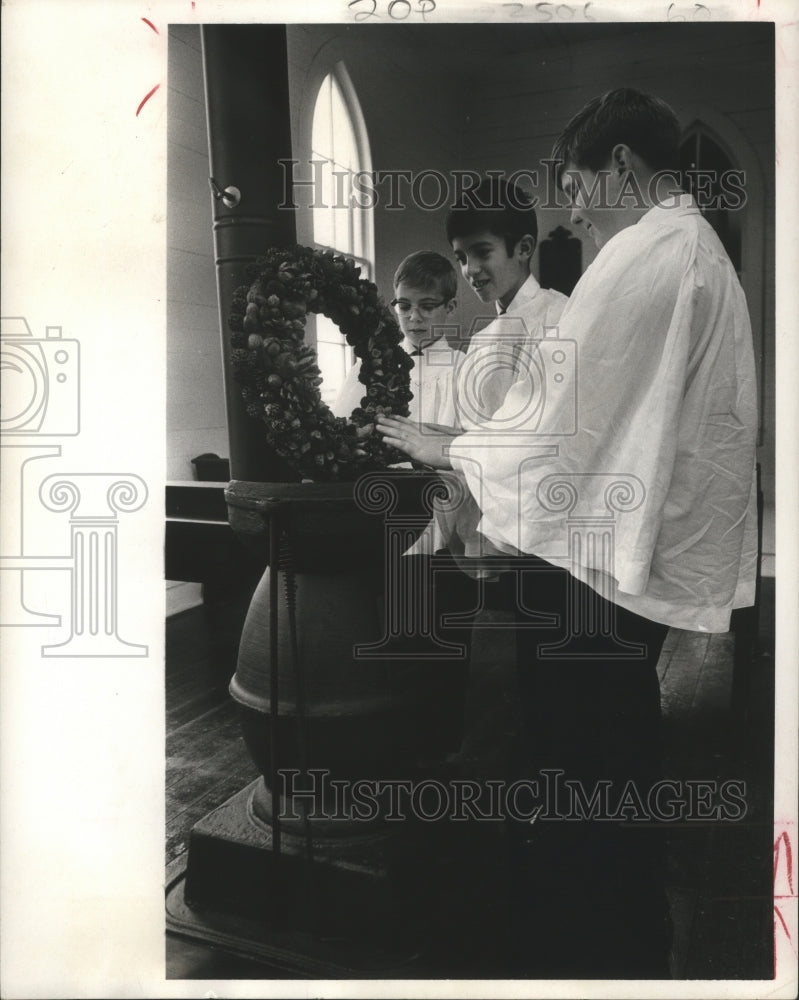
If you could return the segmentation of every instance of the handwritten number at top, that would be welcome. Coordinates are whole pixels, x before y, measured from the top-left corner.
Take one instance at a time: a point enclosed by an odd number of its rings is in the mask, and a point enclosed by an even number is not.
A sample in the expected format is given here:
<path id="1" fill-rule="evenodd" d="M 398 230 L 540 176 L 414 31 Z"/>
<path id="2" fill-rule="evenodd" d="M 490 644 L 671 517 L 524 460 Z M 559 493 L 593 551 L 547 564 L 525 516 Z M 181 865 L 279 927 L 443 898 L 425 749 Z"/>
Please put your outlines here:
<path id="1" fill-rule="evenodd" d="M 361 8 L 355 11 L 354 16 L 355 21 L 362 21 L 380 16 L 376 12 L 377 4 L 377 0 L 351 0 L 348 5 L 349 9 L 356 8 Z M 369 10 L 363 10 L 363 4 L 371 5 Z"/>
<path id="2" fill-rule="evenodd" d="M 574 5 L 566 3 L 538 2 L 532 7 L 521 2 L 506 2 L 502 4 L 511 19 L 520 18 L 533 13 L 537 19 L 546 23 L 554 20 L 567 21 L 573 20 L 581 14 L 584 21 L 592 22 L 596 20 L 588 11 L 594 4 L 590 1 L 585 3 Z"/>
<path id="3" fill-rule="evenodd" d="M 386 17 L 394 21 L 404 21 L 417 16 L 423 21 L 436 11 L 436 0 L 349 0 L 348 7 L 355 21 L 359 22 Z M 595 23 L 596 19 L 589 11 L 594 5 L 592 1 L 577 4 L 548 2 L 544 0 L 531 4 L 518 1 L 503 2 L 501 6 L 508 19 L 532 17 L 542 22 L 582 20 Z M 666 11 L 667 22 L 706 21 L 712 18 L 712 11 L 704 3 L 695 3 L 690 7 L 671 2 Z"/>
<path id="4" fill-rule="evenodd" d="M 413 14 L 419 14 L 424 22 L 427 15 L 436 10 L 436 0 L 416 0 L 415 4 L 408 0 L 391 0 L 384 8 L 385 12 L 390 19 L 397 21 L 405 20 Z M 379 18 L 384 15 L 378 11 L 378 0 L 350 0 L 347 7 L 353 11 L 354 20 L 357 22 Z"/>

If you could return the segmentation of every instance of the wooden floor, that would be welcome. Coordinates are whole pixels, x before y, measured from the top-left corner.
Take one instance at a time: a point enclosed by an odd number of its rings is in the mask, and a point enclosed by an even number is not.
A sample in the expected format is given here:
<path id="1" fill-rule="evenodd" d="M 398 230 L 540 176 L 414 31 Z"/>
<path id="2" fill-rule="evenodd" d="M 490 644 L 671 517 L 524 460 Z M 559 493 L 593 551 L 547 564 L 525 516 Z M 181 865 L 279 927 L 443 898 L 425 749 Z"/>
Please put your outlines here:
<path id="1" fill-rule="evenodd" d="M 243 744 L 233 704 L 226 690 L 235 665 L 235 653 L 246 610 L 244 600 L 227 604 L 194 608 L 168 619 L 166 631 L 166 762 L 166 862 L 171 862 L 186 850 L 188 835 L 194 823 L 251 781 L 258 774 Z"/>
<path id="2" fill-rule="evenodd" d="M 771 978 L 772 944 L 771 862 L 772 851 L 774 580 L 764 580 L 757 640 L 752 649 L 743 689 L 745 711 L 731 711 L 734 637 L 670 630 L 659 665 L 666 732 L 666 774 L 675 779 L 733 779 L 745 782 L 746 817 L 724 824 L 679 823 L 671 827 L 668 889 L 675 926 L 673 973 L 679 979 Z M 187 849 L 189 831 L 196 822 L 258 775 L 243 744 L 227 689 L 246 606 L 246 597 L 189 610 L 168 620 L 166 636 L 167 774 L 166 862 L 175 863 Z M 466 739 L 462 754 L 465 769 L 477 775 L 496 752 L 496 732 L 510 731 L 513 663 L 511 631 L 484 627 L 475 633 Z M 272 968 L 226 954 L 210 946 L 167 934 L 167 977 L 171 979 L 268 979 L 277 976 Z M 503 617 L 487 614 L 484 624 L 496 624 Z"/>

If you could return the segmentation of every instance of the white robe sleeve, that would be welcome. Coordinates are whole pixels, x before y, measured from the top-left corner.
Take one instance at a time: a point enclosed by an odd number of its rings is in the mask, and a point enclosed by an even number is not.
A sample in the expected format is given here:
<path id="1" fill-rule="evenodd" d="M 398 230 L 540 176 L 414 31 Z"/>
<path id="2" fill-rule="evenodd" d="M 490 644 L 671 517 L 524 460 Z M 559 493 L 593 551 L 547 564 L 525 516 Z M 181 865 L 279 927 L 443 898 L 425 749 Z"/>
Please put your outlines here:
<path id="1" fill-rule="evenodd" d="M 567 518 L 576 511 L 586 518 L 608 517 L 608 488 L 616 479 L 628 509 L 618 516 L 611 573 L 622 591 L 641 594 L 646 586 L 663 507 L 674 469 L 680 411 L 686 384 L 694 293 L 696 243 L 683 230 L 664 228 L 642 248 L 633 226 L 616 236 L 585 274 L 560 318 L 558 337 L 541 340 L 529 362 L 529 377 L 514 384 L 491 422 L 456 439 L 451 450 L 452 465 L 463 472 L 483 515 L 479 529 L 491 539 L 563 564 L 574 557 L 586 568 L 607 570 L 605 557 L 599 566 L 597 553 L 570 551 Z"/>

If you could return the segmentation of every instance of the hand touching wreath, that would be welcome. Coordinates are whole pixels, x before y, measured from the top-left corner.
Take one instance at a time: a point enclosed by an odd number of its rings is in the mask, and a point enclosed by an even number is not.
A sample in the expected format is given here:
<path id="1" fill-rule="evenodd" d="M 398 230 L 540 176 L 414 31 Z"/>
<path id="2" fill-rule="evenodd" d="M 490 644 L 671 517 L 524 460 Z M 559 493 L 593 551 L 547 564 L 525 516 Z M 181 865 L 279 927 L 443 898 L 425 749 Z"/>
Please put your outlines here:
<path id="1" fill-rule="evenodd" d="M 452 468 L 449 458 L 449 448 L 453 439 L 463 432 L 455 428 L 432 424 L 420 424 L 405 417 L 382 415 L 377 418 L 377 429 L 384 437 L 385 442 L 401 451 L 414 460 L 424 465 L 436 468 L 448 469 Z"/>

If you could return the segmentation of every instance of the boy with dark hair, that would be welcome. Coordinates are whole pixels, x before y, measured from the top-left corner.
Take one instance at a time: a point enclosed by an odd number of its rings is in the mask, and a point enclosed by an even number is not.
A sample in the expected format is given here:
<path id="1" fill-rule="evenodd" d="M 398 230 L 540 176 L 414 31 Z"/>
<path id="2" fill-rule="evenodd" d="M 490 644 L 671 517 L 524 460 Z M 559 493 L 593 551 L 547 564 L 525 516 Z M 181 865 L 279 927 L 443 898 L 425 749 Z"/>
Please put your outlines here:
<path id="1" fill-rule="evenodd" d="M 518 186 L 496 177 L 488 177 L 461 198 L 449 211 L 446 221 L 446 233 L 464 278 L 483 303 L 493 303 L 498 318 L 471 338 L 457 384 L 458 426 L 466 428 L 478 426 L 490 418 L 503 401 L 511 385 L 524 375 L 532 339 L 541 337 L 543 326 L 555 326 L 568 299 L 555 290 L 542 289 L 531 272 L 532 257 L 536 248 L 538 228 L 535 210 L 529 197 Z"/>
<path id="2" fill-rule="evenodd" d="M 675 171 L 679 165 L 680 125 L 672 109 L 662 100 L 628 88 L 620 88 L 606 93 L 590 101 L 566 125 L 553 147 L 552 159 L 560 162 L 558 173 L 559 180 L 567 163 L 596 172 L 605 167 L 614 147 L 620 143 L 629 144 L 653 171 Z"/>
<path id="3" fill-rule="evenodd" d="M 635 224 L 662 200 L 660 188 L 669 186 L 672 197 L 678 176 L 680 126 L 674 113 L 663 101 L 629 89 L 620 89 L 609 92 L 590 102 L 569 122 L 553 148 L 553 159 L 558 160 L 557 176 L 560 185 L 573 203 L 572 222 L 584 225 L 598 247 L 602 247 L 614 235 Z"/>
<path id="4" fill-rule="evenodd" d="M 482 178 L 477 187 L 464 192 L 461 197 L 449 210 L 446 220 L 446 233 L 448 242 L 452 245 L 455 238 L 461 238 L 483 230 L 504 237 L 507 257 L 512 257 L 519 241 L 526 236 L 531 238 L 534 250 L 538 233 L 536 212 L 532 200 L 527 193 L 516 184 L 496 176 Z"/>
<path id="5" fill-rule="evenodd" d="M 679 132 L 674 114 L 657 99 L 624 88 L 592 101 L 569 122 L 556 144 L 562 188 L 573 202 L 572 222 L 585 225 L 601 250 L 577 284 L 560 320 L 560 338 L 576 343 L 577 362 L 570 376 L 579 403 L 575 432 L 567 433 L 573 394 L 555 389 L 547 398 L 534 429 L 512 421 L 526 387 L 517 382 L 482 433 L 423 435 L 399 417 L 378 421 L 388 441 L 424 463 L 462 470 L 473 496 L 482 497 L 480 530 L 490 539 L 524 553 L 522 603 L 558 624 L 518 630 L 519 693 L 525 718 L 526 770 L 545 785 L 544 812 L 525 836 L 511 838 L 516 848 L 515 915 L 520 957 L 528 956 L 532 975 L 667 978 L 671 931 L 664 886 L 664 847 L 655 791 L 660 773 L 660 702 L 656 666 L 668 626 L 711 632 L 727 632 L 732 609 L 753 604 L 756 558 L 755 446 L 757 423 L 753 346 L 746 304 L 736 273 L 718 237 L 688 194 L 657 191 L 658 174 L 672 162 Z"/>
<path id="6" fill-rule="evenodd" d="M 465 357 L 459 362 L 453 386 L 454 420 L 438 422 L 454 429 L 478 429 L 491 419 L 514 383 L 528 378 L 530 365 L 545 328 L 556 326 L 568 298 L 555 290 L 541 288 L 531 271 L 538 230 L 535 208 L 528 194 L 514 183 L 494 176 L 484 178 L 477 187 L 467 192 L 452 206 L 446 218 L 446 233 L 463 276 L 476 295 L 496 313 L 495 317 L 470 337 Z M 466 560 L 460 563 L 473 578 L 496 580 L 495 566 L 476 560 L 503 555 L 507 548 L 499 548 L 477 528 L 481 515 L 478 500 L 466 490 L 458 506 L 436 513 L 436 537 L 439 548 L 445 543 L 451 554 Z M 503 608 L 509 599 L 501 590 L 491 598 Z M 426 428 L 430 433 L 446 428 Z"/>

